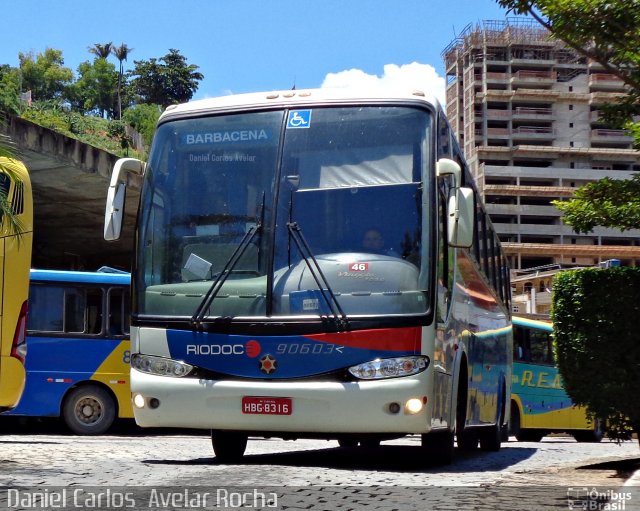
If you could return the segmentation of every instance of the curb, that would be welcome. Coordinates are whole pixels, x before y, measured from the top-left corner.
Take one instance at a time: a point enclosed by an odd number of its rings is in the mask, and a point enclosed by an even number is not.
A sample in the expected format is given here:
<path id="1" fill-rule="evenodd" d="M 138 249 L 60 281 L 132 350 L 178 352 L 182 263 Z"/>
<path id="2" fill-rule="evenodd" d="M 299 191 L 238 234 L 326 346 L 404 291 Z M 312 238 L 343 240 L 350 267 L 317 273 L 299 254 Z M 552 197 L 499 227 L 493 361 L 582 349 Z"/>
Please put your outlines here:
<path id="1" fill-rule="evenodd" d="M 638 470 L 633 473 L 631 477 L 627 479 L 623 485 L 623 486 L 627 487 L 628 486 L 633 486 L 640 487 L 640 470 Z"/>

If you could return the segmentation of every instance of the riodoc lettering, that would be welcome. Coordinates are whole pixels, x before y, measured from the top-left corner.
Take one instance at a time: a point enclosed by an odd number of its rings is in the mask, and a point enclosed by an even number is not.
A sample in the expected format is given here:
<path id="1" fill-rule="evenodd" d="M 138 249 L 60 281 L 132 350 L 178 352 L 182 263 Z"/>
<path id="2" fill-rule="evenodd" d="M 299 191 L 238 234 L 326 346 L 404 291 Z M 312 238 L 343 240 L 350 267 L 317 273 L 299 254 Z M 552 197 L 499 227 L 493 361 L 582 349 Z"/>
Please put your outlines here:
<path id="1" fill-rule="evenodd" d="M 205 345 L 207 344 L 199 345 L 188 344 L 187 347 L 187 354 L 200 355 L 243 355 L 245 352 L 245 345 L 239 344 Z"/>
<path id="2" fill-rule="evenodd" d="M 242 142 L 268 140 L 268 135 L 265 129 L 256 129 L 252 130 L 223 131 L 219 132 L 210 132 L 186 134 L 183 141 L 188 145 L 201 144 L 212 144 L 228 142 Z"/>

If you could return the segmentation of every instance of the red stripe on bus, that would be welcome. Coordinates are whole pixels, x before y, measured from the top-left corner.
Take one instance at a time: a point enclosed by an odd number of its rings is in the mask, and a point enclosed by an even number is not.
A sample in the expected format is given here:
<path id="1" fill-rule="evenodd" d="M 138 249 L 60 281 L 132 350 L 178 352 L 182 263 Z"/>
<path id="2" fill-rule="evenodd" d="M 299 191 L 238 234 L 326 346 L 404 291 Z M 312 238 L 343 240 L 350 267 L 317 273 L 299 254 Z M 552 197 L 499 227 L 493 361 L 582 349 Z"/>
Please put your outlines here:
<path id="1" fill-rule="evenodd" d="M 305 335 L 305 337 L 314 341 L 333 344 L 355 348 L 390 351 L 408 351 L 419 352 L 421 348 L 421 327 L 406 327 L 408 328 L 388 329 L 375 329 L 352 332 L 329 333 Z"/>

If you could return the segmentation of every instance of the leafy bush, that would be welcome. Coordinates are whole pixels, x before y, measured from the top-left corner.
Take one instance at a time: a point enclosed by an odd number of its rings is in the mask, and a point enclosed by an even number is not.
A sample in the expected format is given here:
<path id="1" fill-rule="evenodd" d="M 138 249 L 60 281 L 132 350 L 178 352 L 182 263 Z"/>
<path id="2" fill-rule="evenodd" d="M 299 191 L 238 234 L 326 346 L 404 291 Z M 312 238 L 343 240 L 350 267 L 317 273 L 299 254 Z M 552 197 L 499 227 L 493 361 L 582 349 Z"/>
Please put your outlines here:
<path id="1" fill-rule="evenodd" d="M 632 432 L 640 433 L 640 339 L 637 322 L 640 317 L 640 268 L 623 267 L 607 269 L 587 269 L 562 272 L 555 276 L 552 311 L 558 365 L 567 392 L 575 403 L 586 406 L 592 415 L 604 420 L 610 437 L 621 440 L 630 438 Z"/>
<path id="2" fill-rule="evenodd" d="M 157 122 L 160 116 L 162 110 L 160 106 L 152 104 L 140 104 L 127 108 L 123 115 L 124 120 L 143 136 L 144 143 L 147 148 L 150 146 L 155 130 Z"/>
<path id="3" fill-rule="evenodd" d="M 49 110 L 33 108 L 31 109 L 27 109 L 23 112 L 22 117 L 34 123 L 49 129 L 63 133 L 69 133 L 69 124 L 67 118 L 60 115 L 60 113 L 54 110 Z"/>

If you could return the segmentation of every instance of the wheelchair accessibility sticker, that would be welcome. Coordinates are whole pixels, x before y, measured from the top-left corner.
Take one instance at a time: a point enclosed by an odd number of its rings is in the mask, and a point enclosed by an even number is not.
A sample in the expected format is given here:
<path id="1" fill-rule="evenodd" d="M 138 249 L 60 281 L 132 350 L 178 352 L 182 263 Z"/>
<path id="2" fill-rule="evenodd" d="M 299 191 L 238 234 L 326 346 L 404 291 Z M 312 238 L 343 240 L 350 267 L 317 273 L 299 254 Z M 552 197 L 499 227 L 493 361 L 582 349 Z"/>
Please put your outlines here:
<path id="1" fill-rule="evenodd" d="M 287 128 L 309 128 L 310 126 L 311 110 L 296 110 L 294 111 L 290 111 L 288 115 Z"/>

